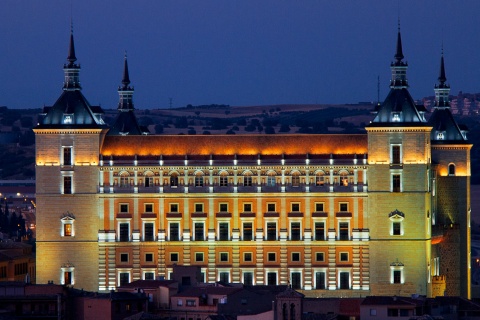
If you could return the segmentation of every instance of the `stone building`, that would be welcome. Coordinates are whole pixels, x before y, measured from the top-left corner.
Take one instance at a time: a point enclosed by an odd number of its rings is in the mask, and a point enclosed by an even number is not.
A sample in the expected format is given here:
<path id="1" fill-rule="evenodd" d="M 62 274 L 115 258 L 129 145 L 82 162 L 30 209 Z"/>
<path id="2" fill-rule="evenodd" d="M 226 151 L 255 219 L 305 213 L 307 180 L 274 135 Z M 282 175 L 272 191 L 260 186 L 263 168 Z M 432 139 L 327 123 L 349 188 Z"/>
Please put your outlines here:
<path id="1" fill-rule="evenodd" d="M 37 282 L 53 281 L 89 290 L 106 291 L 139 279 L 169 278 L 174 265 L 200 266 L 202 280 L 210 283 L 218 281 L 263 285 L 289 285 L 307 295 L 354 297 L 370 295 L 399 295 L 418 294 L 430 296 L 442 294 L 470 296 L 469 254 L 470 240 L 470 144 L 466 137 L 466 129 L 457 124 L 450 113 L 443 54 L 434 110 L 427 122 L 425 107 L 416 105 L 409 93 L 400 33 L 399 31 L 389 93 L 385 101 L 376 108 L 373 120 L 366 128 L 367 134 L 279 135 L 150 135 L 136 121 L 126 57 L 116 123 L 110 128 L 102 121 L 102 108 L 90 105 L 81 92 L 73 39 L 71 35 L 63 92 L 53 106 L 45 108 L 43 119 L 36 128 L 37 234 Z"/>

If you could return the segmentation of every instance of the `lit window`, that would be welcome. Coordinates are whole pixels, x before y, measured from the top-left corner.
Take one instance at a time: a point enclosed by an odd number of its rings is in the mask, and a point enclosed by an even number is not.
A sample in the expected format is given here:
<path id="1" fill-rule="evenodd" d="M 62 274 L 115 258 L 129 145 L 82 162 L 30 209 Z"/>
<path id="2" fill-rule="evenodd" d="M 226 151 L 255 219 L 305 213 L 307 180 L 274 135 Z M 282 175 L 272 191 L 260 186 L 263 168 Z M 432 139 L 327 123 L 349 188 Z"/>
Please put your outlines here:
<path id="1" fill-rule="evenodd" d="M 67 212 L 62 215 L 61 221 L 62 225 L 61 236 L 66 237 L 72 237 L 75 235 L 74 224 L 75 220 L 75 216 L 71 213 Z"/>
<path id="2" fill-rule="evenodd" d="M 339 173 L 340 177 L 340 186 L 348 186 L 348 171 L 344 170 L 343 170 Z"/>
<path id="3" fill-rule="evenodd" d="M 317 186 L 323 186 L 325 182 L 324 172 L 322 171 L 321 171 L 316 174 L 316 180 L 315 182 Z"/>
<path id="4" fill-rule="evenodd" d="M 73 115 L 64 115 L 64 124 L 71 124 L 73 121 Z"/>
<path id="5" fill-rule="evenodd" d="M 445 139 L 444 132 L 437 132 L 437 140 L 443 140 Z"/>
<path id="6" fill-rule="evenodd" d="M 276 185 L 276 176 L 275 172 L 269 172 L 267 176 L 267 184 L 265 185 L 272 187 Z"/>
<path id="7" fill-rule="evenodd" d="M 75 278 L 74 276 L 75 270 L 74 266 L 68 263 L 68 264 L 63 265 L 61 269 L 62 273 L 62 277 L 61 282 L 62 285 L 74 285 L 75 283 Z"/>
<path id="8" fill-rule="evenodd" d="M 393 113 L 392 116 L 392 122 L 400 122 L 400 114 L 398 113 Z"/>

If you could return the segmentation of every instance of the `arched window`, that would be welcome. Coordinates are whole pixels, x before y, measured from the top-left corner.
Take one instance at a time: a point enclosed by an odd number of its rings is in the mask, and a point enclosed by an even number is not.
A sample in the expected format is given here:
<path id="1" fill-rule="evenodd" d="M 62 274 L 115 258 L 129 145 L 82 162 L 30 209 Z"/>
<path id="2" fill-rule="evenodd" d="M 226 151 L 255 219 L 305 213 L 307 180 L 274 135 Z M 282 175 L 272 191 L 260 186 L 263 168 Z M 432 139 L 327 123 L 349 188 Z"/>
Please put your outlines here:
<path id="1" fill-rule="evenodd" d="M 268 171 L 267 178 L 267 186 L 275 186 L 276 184 L 276 173 L 274 171 L 270 171 L 269 173 Z"/>
<path id="2" fill-rule="evenodd" d="M 170 176 L 170 186 L 173 187 L 177 187 L 178 185 L 178 174 L 176 173 L 172 173 Z"/>
<path id="3" fill-rule="evenodd" d="M 202 187 L 204 184 L 204 177 L 202 172 L 197 172 L 195 175 L 195 187 Z"/>
<path id="4" fill-rule="evenodd" d="M 223 187 L 224 187 L 228 186 L 228 173 L 224 171 L 223 170 L 220 174 L 220 186 Z"/>
<path id="5" fill-rule="evenodd" d="M 320 171 L 316 173 L 316 178 L 315 182 L 316 186 L 323 186 L 325 182 L 325 173 L 322 171 Z"/>
<path id="6" fill-rule="evenodd" d="M 145 176 L 145 187 L 153 187 L 154 185 L 153 181 L 154 175 L 151 171 L 147 171 L 149 172 L 146 172 L 144 176 Z"/>
<path id="7" fill-rule="evenodd" d="M 300 185 L 300 173 L 298 171 L 294 171 L 296 172 L 292 173 L 291 177 L 292 181 L 292 186 L 297 187 Z"/>
<path id="8" fill-rule="evenodd" d="M 122 172 L 120 175 L 120 187 L 128 187 L 129 185 L 129 173 L 127 172 Z"/>
<path id="9" fill-rule="evenodd" d="M 450 176 L 454 176 L 455 174 L 455 164 L 451 163 L 453 164 L 449 164 L 448 169 L 448 175 Z"/>
<path id="10" fill-rule="evenodd" d="M 252 186 L 252 173 L 248 171 L 244 173 L 244 178 L 243 182 L 244 186 Z"/>
<path id="11" fill-rule="evenodd" d="M 288 315 L 287 306 L 285 302 L 282 307 L 282 319 L 284 320 L 288 320 Z"/>
<path id="12" fill-rule="evenodd" d="M 340 186 L 348 186 L 348 171 L 344 170 L 342 170 L 339 172 L 340 180 Z"/>
<path id="13" fill-rule="evenodd" d="M 292 303 L 290 306 L 290 320 L 295 320 L 295 304 Z"/>

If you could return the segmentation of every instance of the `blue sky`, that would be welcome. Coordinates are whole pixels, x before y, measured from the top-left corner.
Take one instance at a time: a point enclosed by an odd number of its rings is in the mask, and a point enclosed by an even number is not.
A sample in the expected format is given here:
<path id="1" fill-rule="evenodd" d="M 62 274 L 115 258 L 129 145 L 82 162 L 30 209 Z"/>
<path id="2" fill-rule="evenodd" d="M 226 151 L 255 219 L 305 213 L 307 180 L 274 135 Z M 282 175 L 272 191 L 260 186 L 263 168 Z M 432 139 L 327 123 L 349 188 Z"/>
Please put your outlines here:
<path id="1" fill-rule="evenodd" d="M 438 74 L 442 41 L 444 46 L 447 77 L 453 92 L 479 92 L 480 66 L 480 1 L 422 0 L 392 1 L 388 0 L 336 1 L 231 0 L 173 1 L 141 0 L 137 1 L 59 0 L 1 0 L 0 8 L 0 104 L 13 108 L 34 108 L 53 104 L 61 92 L 63 77 L 62 67 L 66 60 L 71 17 L 73 17 L 76 54 L 82 69 L 80 77 L 84 94 L 91 103 L 107 108 L 116 108 L 118 100 L 117 88 L 121 80 L 124 50 L 128 55 L 131 81 L 135 89 L 134 100 L 136 108 L 166 108 L 171 97 L 174 107 L 195 104 L 264 105 L 268 104 L 353 103 L 360 101 L 375 101 L 377 96 L 377 76 L 380 76 L 381 100 L 387 95 L 390 75 L 389 66 L 394 54 L 397 29 L 397 20 L 400 15 L 404 54 L 409 64 L 408 75 L 411 95 L 415 98 L 432 95 Z"/>

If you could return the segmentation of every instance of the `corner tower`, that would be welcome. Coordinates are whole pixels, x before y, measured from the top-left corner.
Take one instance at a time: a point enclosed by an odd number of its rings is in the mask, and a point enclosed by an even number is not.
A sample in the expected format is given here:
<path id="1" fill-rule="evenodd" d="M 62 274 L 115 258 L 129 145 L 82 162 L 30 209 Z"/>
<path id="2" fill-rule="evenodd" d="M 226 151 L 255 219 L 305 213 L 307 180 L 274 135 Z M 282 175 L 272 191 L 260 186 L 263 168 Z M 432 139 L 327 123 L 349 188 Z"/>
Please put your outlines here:
<path id="1" fill-rule="evenodd" d="M 424 116 L 425 108 L 415 104 L 408 90 L 407 70 L 409 65 L 404 61 L 401 33 L 399 27 L 394 60 L 391 64 L 392 77 L 390 83 L 390 91 L 384 102 L 377 107 L 373 121 L 367 126 L 369 175 L 368 188 L 369 195 L 368 206 L 371 248 L 370 259 L 377 262 L 371 266 L 371 295 L 401 295 L 420 294 L 425 295 L 429 293 L 428 268 L 430 257 L 430 188 L 429 179 L 431 162 L 430 147 L 430 128 L 427 124 Z"/>
<path id="2" fill-rule="evenodd" d="M 80 67 L 76 60 L 73 31 L 70 35 L 70 41 L 67 62 L 64 66 L 65 75 L 62 93 L 53 106 L 44 108 L 41 121 L 34 129 L 36 142 L 37 250 L 37 264 L 42 267 L 37 268 L 37 281 L 42 284 L 50 281 L 66 285 L 73 285 L 90 290 L 98 289 L 94 275 L 98 272 L 97 241 L 98 219 L 97 197 L 99 153 L 101 143 L 107 129 L 101 117 L 103 112 L 100 107 L 90 105 L 82 93 L 79 79 Z"/>
<path id="3" fill-rule="evenodd" d="M 432 235 L 433 242 L 431 266 L 431 275 L 434 283 L 439 284 L 433 288 L 433 295 L 461 296 L 466 298 L 470 298 L 471 277 L 470 272 L 470 173 L 470 152 L 472 145 L 467 139 L 467 128 L 457 124 L 450 110 L 449 95 L 450 87 L 447 83 L 443 53 L 442 49 L 438 82 L 434 87 L 435 95 L 435 103 L 433 112 L 428 124 L 432 127 L 431 137 L 432 153 Z"/>

